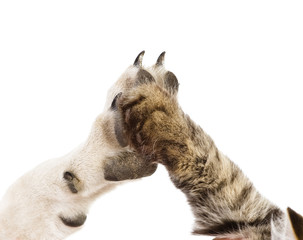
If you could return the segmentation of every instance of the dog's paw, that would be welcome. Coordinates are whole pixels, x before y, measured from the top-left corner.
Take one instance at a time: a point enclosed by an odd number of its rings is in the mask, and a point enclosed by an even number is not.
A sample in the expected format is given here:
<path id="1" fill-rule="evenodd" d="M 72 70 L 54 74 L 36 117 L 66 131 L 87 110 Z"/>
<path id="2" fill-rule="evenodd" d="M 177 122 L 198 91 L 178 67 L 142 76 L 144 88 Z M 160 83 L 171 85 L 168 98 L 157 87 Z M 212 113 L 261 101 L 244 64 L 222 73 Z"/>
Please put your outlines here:
<path id="1" fill-rule="evenodd" d="M 157 168 L 157 164 L 149 162 L 147 159 L 143 159 L 139 156 L 133 152 L 125 151 L 113 157 L 109 157 L 104 163 L 103 167 L 104 171 L 104 176 L 105 180 L 112 181 L 118 181 L 136 179 L 149 176 L 155 172 Z"/>
<path id="2" fill-rule="evenodd" d="M 151 175 L 155 172 L 157 166 L 154 162 L 153 147 L 157 145 L 152 143 L 158 138 L 157 134 L 165 132 L 165 129 L 170 127 L 165 125 L 170 123 L 170 119 L 174 119 L 174 112 L 178 107 L 176 98 L 179 84 L 177 79 L 173 73 L 168 71 L 164 67 L 164 51 L 159 57 L 155 65 L 145 70 L 142 66 L 144 51 L 139 54 L 131 68 L 132 74 L 128 80 L 129 84 L 113 97 L 110 109 L 114 112 L 114 131 L 117 142 L 123 147 L 130 146 L 135 151 L 130 154 L 125 154 L 128 152 L 122 152 L 122 155 L 111 159 L 107 159 L 104 165 L 104 179 L 111 181 L 117 181 L 140 178 Z"/>

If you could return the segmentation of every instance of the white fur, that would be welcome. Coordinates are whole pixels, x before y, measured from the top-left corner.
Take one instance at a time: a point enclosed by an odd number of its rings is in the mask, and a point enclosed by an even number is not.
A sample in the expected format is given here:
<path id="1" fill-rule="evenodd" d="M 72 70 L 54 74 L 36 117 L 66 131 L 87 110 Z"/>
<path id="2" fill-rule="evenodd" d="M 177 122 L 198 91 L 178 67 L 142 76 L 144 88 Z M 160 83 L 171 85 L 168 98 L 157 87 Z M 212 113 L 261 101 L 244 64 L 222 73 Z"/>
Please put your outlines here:
<path id="1" fill-rule="evenodd" d="M 0 240 L 61 240 L 82 227 L 69 227 L 63 224 L 59 216 L 63 216 L 66 218 L 72 218 L 80 214 L 87 214 L 90 205 L 96 197 L 113 188 L 117 184 L 105 180 L 103 175 L 102 164 L 107 157 L 119 153 L 121 149 L 114 137 L 109 140 L 103 132 L 104 124 L 109 132 L 114 134 L 113 113 L 110 109 L 110 105 L 115 95 L 124 90 L 131 85 L 131 81 L 133 81 L 138 69 L 131 66 L 126 71 L 114 85 L 108 93 L 107 99 L 103 113 L 97 117 L 90 134 L 87 140 L 81 145 L 73 151 L 63 157 L 46 161 L 29 172 L 17 180 L 8 190 L 0 203 Z M 69 171 L 75 173 L 80 180 L 78 193 L 72 193 L 63 177 L 64 171 Z"/>
<path id="2" fill-rule="evenodd" d="M 271 224 L 271 234 L 272 232 L 271 240 L 294 240 L 298 239 L 294 236 L 294 233 L 292 229 L 290 220 L 288 216 L 289 215 L 285 213 L 281 219 L 275 222 L 272 221 Z"/>
<path id="3" fill-rule="evenodd" d="M 21 177 L 9 188 L 0 203 L 0 240 L 61 240 L 82 227 L 75 228 L 64 225 L 59 217 L 73 218 L 79 214 L 87 214 L 90 205 L 97 197 L 113 188 L 117 183 L 109 182 L 104 179 L 102 167 L 105 159 L 118 153 L 123 150 L 116 141 L 110 141 L 105 135 L 101 127 L 105 125 L 108 131 L 114 134 L 113 112 L 109 109 L 110 105 L 116 94 L 125 90 L 131 86 L 139 69 L 131 65 L 108 92 L 106 103 L 103 113 L 99 115 L 94 123 L 90 134 L 87 140 L 73 151 L 62 157 L 46 161 Z M 281 220 L 272 224 L 272 240 L 293 240 L 295 239 L 286 214 Z M 63 177 L 65 171 L 74 172 L 81 181 L 79 185 L 79 191 L 76 195 L 70 191 Z M 159 84 L 163 84 L 162 73 L 164 69 L 151 67 L 149 70 L 154 76 Z M 246 234 L 244 233 L 236 236 L 232 235 L 216 239 L 244 239 Z"/>

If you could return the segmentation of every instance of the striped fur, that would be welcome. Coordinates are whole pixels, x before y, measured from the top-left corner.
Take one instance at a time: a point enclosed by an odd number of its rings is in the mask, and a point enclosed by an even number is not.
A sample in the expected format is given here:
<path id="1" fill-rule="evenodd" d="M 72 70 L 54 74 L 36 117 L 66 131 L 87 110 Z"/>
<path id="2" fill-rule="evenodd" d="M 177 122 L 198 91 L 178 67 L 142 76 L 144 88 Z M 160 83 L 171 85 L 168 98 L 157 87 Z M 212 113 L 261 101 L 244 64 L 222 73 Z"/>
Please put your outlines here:
<path id="1" fill-rule="evenodd" d="M 147 161 L 163 164 L 167 169 L 171 179 L 175 186 L 185 193 L 196 219 L 194 234 L 209 235 L 214 236 L 218 239 L 249 239 L 253 240 L 260 239 L 280 239 L 272 236 L 272 226 L 278 226 L 276 233 L 281 231 L 280 223 L 286 219 L 286 214 L 259 193 L 252 183 L 234 163 L 218 150 L 212 139 L 184 113 L 178 104 L 176 97 L 178 83 L 174 75 L 172 82 L 168 80 L 169 73 L 162 67 L 157 65 L 147 69 L 153 78 L 143 69 L 145 76 L 142 82 L 142 74 L 137 75 L 138 80 L 136 86 L 121 94 L 117 100 L 118 110 L 118 124 L 122 130 L 123 141 L 134 149 Z"/>

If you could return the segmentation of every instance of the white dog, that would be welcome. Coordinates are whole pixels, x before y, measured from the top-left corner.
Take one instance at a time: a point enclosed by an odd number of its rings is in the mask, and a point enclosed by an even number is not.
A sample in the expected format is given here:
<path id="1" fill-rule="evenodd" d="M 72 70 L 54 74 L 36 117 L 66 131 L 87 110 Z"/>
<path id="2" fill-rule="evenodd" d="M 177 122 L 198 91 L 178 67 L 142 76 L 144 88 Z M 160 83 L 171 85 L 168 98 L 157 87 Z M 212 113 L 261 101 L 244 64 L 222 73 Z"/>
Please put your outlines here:
<path id="1" fill-rule="evenodd" d="M 63 239 L 79 229 L 84 224 L 90 204 L 99 196 L 114 187 L 118 181 L 138 178 L 150 175 L 155 172 L 157 166 L 153 164 L 148 167 L 142 161 L 138 161 L 136 154 L 126 147 L 122 148 L 118 142 L 119 136 L 115 134 L 114 118 L 115 104 L 115 96 L 130 87 L 135 81 L 144 52 L 141 52 L 133 65 L 127 69 L 109 91 L 103 113 L 97 117 L 87 140 L 80 146 L 70 153 L 60 158 L 49 160 L 43 163 L 17 180 L 8 190 L 0 203 L 0 240 L 56 240 Z"/>

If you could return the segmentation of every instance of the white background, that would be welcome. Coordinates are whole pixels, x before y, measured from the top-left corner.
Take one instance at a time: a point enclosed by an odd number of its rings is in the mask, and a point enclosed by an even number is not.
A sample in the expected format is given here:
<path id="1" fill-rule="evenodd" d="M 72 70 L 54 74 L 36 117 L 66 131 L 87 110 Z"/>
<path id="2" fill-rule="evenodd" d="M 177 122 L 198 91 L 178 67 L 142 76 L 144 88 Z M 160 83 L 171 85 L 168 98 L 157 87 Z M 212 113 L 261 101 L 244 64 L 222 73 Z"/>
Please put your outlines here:
<path id="1" fill-rule="evenodd" d="M 160 53 L 166 51 L 166 66 L 177 75 L 180 83 L 179 100 L 185 111 L 211 135 L 220 149 L 239 165 L 264 195 L 283 208 L 289 206 L 303 214 L 302 172 L 303 152 L 303 85 L 303 5 L 301 1 L 152 1 L 148 3 L 143 1 L 10 1 L 1 0 L 0 6 L 0 195 L 4 194 L 7 187 L 21 175 L 44 160 L 63 155 L 84 141 L 96 116 L 102 111 L 107 89 L 132 62 L 141 50 L 146 50 L 144 65 L 152 65 Z M 85 228 L 67 239 L 71 240 L 90 239 L 210 239 L 206 237 L 195 237 L 190 234 L 193 223 L 193 218 L 184 196 L 172 185 L 164 168 L 160 167 L 154 175 L 148 178 L 124 185 L 102 197 L 92 206 Z"/>

